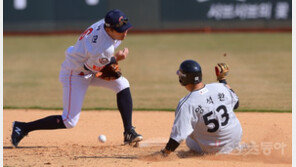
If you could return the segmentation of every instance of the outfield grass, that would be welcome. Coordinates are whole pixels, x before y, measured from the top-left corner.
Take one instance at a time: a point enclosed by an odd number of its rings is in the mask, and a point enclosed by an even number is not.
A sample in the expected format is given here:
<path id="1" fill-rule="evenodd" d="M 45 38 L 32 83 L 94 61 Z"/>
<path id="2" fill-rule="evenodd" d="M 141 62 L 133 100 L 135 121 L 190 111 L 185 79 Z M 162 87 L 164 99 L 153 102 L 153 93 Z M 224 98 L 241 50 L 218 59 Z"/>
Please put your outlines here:
<path id="1" fill-rule="evenodd" d="M 292 107 L 292 40 L 291 33 L 268 34 L 252 33 L 242 34 L 238 33 L 228 34 L 169 34 L 129 35 L 119 48 L 128 47 L 130 51 L 129 57 L 120 64 L 124 75 L 130 81 L 134 104 L 134 108 L 143 109 L 159 109 L 174 110 L 180 98 L 187 94 L 186 90 L 179 85 L 177 77 L 175 73 L 180 63 L 186 59 L 193 59 L 198 61 L 203 69 L 203 78 L 205 83 L 215 82 L 214 65 L 219 62 L 227 62 L 231 69 L 228 81 L 240 98 L 240 107 L 244 110 L 271 110 L 290 111 Z M 67 47 L 74 44 L 78 35 L 66 36 L 44 36 L 20 37 L 4 36 L 4 108 L 62 108 L 62 86 L 58 79 L 60 66 L 64 59 L 64 52 Z M 85 98 L 83 108 L 87 109 L 100 108 L 116 108 L 115 95 L 112 91 L 101 88 L 90 87 Z M 226 57 L 222 56 L 226 52 Z"/>

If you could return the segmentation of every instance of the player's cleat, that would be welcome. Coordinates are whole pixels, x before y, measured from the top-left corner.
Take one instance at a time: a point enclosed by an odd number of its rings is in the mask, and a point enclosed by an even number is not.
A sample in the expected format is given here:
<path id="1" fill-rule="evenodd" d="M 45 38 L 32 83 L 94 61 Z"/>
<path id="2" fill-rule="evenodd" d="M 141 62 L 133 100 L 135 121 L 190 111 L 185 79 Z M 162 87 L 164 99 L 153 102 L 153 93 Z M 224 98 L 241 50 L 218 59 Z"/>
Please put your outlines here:
<path id="1" fill-rule="evenodd" d="M 137 145 L 138 143 L 139 142 L 143 140 L 143 136 L 139 134 L 135 131 L 134 126 L 131 130 L 124 132 L 124 144 L 135 145 L 133 144 Z"/>
<path id="2" fill-rule="evenodd" d="M 11 142 L 15 148 L 16 147 L 17 147 L 19 143 L 28 133 L 25 131 L 23 126 L 21 122 L 18 122 L 17 121 L 13 122 L 13 124 L 11 138 Z"/>

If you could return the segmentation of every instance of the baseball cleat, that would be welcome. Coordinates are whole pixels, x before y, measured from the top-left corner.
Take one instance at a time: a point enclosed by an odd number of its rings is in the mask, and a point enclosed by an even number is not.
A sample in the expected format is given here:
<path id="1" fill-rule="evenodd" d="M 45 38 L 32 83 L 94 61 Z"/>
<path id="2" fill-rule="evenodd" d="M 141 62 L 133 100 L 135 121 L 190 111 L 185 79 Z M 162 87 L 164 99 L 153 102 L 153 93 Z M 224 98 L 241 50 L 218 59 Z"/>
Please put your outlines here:
<path id="1" fill-rule="evenodd" d="M 27 136 L 28 133 L 25 131 L 23 126 L 21 122 L 18 122 L 17 121 L 13 122 L 13 124 L 11 138 L 11 142 L 14 147 L 17 147 L 20 141 L 26 136 Z"/>
<path id="2" fill-rule="evenodd" d="M 124 132 L 124 142 L 125 146 L 127 144 L 132 145 L 136 147 L 137 147 L 138 143 L 143 140 L 143 136 L 137 133 L 134 129 L 134 126 L 132 129 L 126 132 Z"/>

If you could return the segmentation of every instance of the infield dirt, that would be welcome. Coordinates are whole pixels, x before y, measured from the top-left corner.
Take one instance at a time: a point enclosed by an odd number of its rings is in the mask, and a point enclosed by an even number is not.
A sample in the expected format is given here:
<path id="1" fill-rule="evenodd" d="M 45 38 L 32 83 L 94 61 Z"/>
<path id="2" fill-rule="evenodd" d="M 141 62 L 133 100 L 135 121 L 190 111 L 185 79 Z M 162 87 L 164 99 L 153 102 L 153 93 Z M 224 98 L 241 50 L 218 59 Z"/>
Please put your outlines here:
<path id="1" fill-rule="evenodd" d="M 174 118 L 174 112 L 135 111 L 133 115 L 133 121 L 137 131 L 143 135 L 144 139 L 140 147 L 136 148 L 129 146 L 122 146 L 123 140 L 123 131 L 121 118 L 118 111 L 82 111 L 79 122 L 75 128 L 66 130 L 42 131 L 36 131 L 31 133 L 23 139 L 18 148 L 13 148 L 10 143 L 10 139 L 12 122 L 16 120 L 21 121 L 30 121 L 50 115 L 57 115 L 62 113 L 60 111 L 22 110 L 4 110 L 3 133 L 3 154 L 4 166 L 113 166 L 119 167 L 124 166 L 204 166 L 210 167 L 215 166 L 223 167 L 240 166 L 245 167 L 250 166 L 255 167 L 260 166 L 274 166 L 278 167 L 283 166 L 292 166 L 292 113 L 236 113 L 243 127 L 243 143 L 247 143 L 250 147 L 242 152 L 229 155 L 213 155 L 202 156 L 192 153 L 183 142 L 177 150 L 167 158 L 163 158 L 156 154 L 161 149 L 164 147 L 169 138 L 170 133 Z M 100 134 L 107 135 L 107 143 L 101 143 L 97 139 Z"/>

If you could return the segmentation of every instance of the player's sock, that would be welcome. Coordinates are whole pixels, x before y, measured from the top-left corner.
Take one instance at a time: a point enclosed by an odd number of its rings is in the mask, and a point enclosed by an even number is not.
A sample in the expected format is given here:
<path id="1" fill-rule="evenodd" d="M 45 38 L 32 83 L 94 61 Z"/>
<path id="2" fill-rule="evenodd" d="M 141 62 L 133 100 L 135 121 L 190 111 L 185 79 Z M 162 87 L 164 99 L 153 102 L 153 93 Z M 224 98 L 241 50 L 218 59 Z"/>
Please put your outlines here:
<path id="1" fill-rule="evenodd" d="M 28 133 L 29 132 L 36 130 L 40 130 L 57 129 L 62 129 L 66 128 L 63 122 L 62 116 L 60 115 L 52 115 L 54 116 L 49 116 L 42 119 L 41 119 L 34 121 L 26 123 L 25 124 L 25 129 Z"/>
<path id="2" fill-rule="evenodd" d="M 131 89 L 127 88 L 117 93 L 117 104 L 119 111 L 120 111 L 124 126 L 124 130 L 127 131 L 129 131 L 132 127 L 132 112 L 133 106 L 132 99 L 131 95 L 130 90 Z"/>

